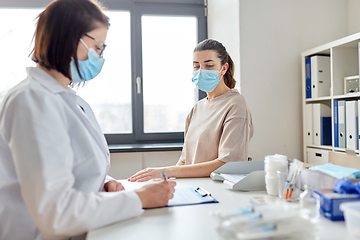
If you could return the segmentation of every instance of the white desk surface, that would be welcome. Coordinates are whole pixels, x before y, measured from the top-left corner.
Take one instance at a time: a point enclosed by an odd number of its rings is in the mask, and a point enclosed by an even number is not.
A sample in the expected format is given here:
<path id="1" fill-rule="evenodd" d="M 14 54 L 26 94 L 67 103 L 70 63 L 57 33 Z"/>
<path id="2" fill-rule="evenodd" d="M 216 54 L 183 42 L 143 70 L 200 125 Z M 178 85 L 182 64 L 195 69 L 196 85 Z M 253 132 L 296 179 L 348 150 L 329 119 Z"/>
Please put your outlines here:
<path id="1" fill-rule="evenodd" d="M 176 179 L 177 186 L 183 187 L 198 186 L 202 187 L 212 194 L 213 197 L 219 201 L 219 203 L 206 204 L 145 210 L 139 217 L 120 222 L 95 230 L 88 232 L 86 240 L 116 240 L 120 239 L 133 240 L 143 239 L 152 240 L 158 240 L 162 239 L 173 240 L 189 240 L 194 239 L 221 240 L 225 239 L 216 231 L 217 223 L 216 219 L 209 215 L 209 211 L 221 208 L 236 207 L 244 206 L 249 204 L 249 198 L 255 196 L 262 196 L 266 195 L 265 191 L 247 192 L 233 191 L 221 182 L 215 181 L 209 178 L 193 178 L 189 179 Z M 355 239 L 346 231 L 345 222 L 333 222 L 322 217 L 318 223 L 318 230 L 316 233 L 316 239 L 332 240 L 331 239 L 351 240 Z"/>

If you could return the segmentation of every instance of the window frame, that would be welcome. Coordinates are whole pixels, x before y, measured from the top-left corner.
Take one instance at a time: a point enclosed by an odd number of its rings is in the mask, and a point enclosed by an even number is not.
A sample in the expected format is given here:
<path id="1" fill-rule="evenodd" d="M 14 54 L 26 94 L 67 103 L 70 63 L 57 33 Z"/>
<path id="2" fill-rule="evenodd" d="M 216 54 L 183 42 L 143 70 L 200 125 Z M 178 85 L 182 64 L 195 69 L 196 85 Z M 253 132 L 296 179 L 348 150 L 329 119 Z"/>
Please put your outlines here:
<path id="1" fill-rule="evenodd" d="M 172 132 L 150 133 L 144 133 L 144 120 L 143 85 L 141 82 L 141 94 L 137 94 L 136 77 L 143 79 L 142 66 L 142 48 L 141 19 L 142 15 L 171 16 L 193 16 L 197 18 L 198 42 L 207 38 L 207 0 L 121 0 L 101 0 L 100 2 L 110 11 L 126 11 L 130 12 L 131 62 L 131 83 L 132 133 L 128 134 L 124 133 L 118 133 L 104 134 L 109 145 L 123 144 L 179 143 L 184 141 L 184 132 Z M 0 8 L 43 8 L 48 4 L 53 0 L 39 0 L 35 2 L 26 0 L 15 0 L 0 3 Z M 206 97 L 206 93 L 199 90 L 199 100 Z"/>
<path id="2" fill-rule="evenodd" d="M 131 82 L 132 100 L 132 134 L 126 134 L 117 133 L 111 134 L 104 134 L 109 145 L 120 144 L 158 143 L 168 142 L 169 143 L 184 142 L 184 132 L 144 133 L 144 115 L 143 92 L 143 85 L 141 82 L 141 94 L 137 94 L 136 77 L 143 79 L 142 66 L 142 45 L 141 22 L 141 15 L 173 16 L 193 16 L 197 17 L 198 41 L 199 42 L 207 38 L 207 15 L 206 17 L 207 6 L 206 1 L 200 0 L 128 0 L 121 3 L 115 0 L 103 0 L 104 3 L 108 10 L 125 10 L 130 11 L 131 19 L 131 58 L 132 78 Z M 206 97 L 206 93 L 199 90 L 199 100 Z"/>

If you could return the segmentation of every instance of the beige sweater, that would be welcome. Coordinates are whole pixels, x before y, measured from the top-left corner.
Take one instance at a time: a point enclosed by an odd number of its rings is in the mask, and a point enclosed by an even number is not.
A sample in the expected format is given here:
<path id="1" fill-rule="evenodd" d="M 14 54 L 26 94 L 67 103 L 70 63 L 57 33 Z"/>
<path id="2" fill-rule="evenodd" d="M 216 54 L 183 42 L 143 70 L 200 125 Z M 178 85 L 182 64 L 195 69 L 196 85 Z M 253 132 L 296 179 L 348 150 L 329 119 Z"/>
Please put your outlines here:
<path id="1" fill-rule="evenodd" d="M 187 117 L 186 121 L 184 141 L 184 145 L 180 159 L 187 165 L 210 161 L 217 159 L 223 162 L 242 161 L 246 161 L 248 157 L 248 144 L 254 133 L 252 122 L 252 116 L 245 99 L 236 89 L 233 89 L 211 100 L 205 98 L 199 101 L 193 108 Z"/>

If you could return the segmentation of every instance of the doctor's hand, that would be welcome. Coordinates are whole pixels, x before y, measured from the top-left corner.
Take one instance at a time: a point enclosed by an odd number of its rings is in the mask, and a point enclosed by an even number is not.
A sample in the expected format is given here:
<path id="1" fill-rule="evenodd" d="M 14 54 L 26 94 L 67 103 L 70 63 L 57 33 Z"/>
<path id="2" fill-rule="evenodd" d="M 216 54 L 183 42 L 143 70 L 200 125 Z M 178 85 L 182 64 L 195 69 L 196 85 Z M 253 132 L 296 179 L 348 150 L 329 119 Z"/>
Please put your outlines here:
<path id="1" fill-rule="evenodd" d="M 123 185 L 115 180 L 111 180 L 105 183 L 103 188 L 102 191 L 105 192 L 115 192 L 124 190 L 126 189 L 122 186 Z"/>
<path id="2" fill-rule="evenodd" d="M 160 180 L 155 182 L 155 181 L 148 184 L 147 184 L 141 188 L 134 191 L 138 194 L 138 195 L 142 203 L 142 207 L 145 208 L 149 208 L 162 207 L 167 205 L 169 200 L 169 199 L 173 198 L 173 194 L 175 190 L 174 188 L 176 184 L 176 182 L 171 180 Z"/>
<path id="3" fill-rule="evenodd" d="M 145 169 L 140 171 L 136 173 L 128 179 L 128 181 L 135 182 L 142 182 L 157 178 L 162 178 L 162 174 L 161 171 L 166 169 L 162 168 L 147 168 Z"/>

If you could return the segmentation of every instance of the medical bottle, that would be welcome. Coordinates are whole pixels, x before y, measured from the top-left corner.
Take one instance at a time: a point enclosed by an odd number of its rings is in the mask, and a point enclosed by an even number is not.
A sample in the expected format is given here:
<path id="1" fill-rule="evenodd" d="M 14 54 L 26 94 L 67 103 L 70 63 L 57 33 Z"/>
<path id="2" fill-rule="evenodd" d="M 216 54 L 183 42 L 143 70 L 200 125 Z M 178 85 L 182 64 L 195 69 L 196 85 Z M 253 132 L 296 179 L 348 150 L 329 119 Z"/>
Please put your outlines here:
<path id="1" fill-rule="evenodd" d="M 317 221 L 319 218 L 320 202 L 318 198 L 314 195 L 312 194 L 313 190 L 311 186 L 307 185 L 304 185 L 305 190 L 304 192 L 300 194 L 300 205 L 302 216 L 313 221 Z"/>

